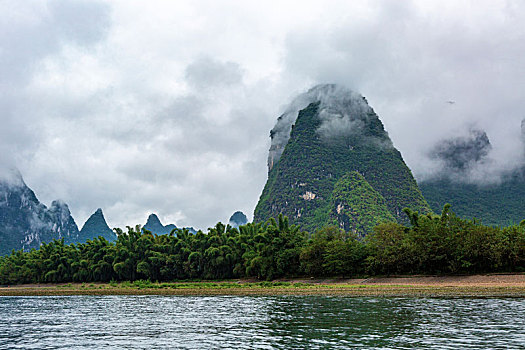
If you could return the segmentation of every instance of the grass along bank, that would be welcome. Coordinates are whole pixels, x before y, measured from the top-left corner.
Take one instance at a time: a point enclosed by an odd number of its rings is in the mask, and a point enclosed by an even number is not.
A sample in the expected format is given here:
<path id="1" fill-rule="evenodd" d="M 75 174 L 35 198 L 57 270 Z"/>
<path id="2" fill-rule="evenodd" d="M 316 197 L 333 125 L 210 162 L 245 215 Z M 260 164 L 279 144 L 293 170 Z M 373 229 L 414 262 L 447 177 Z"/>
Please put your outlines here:
<path id="1" fill-rule="evenodd" d="M 322 295 L 393 297 L 525 297 L 525 274 L 494 275 L 450 276 L 381 277 L 365 279 L 340 279 L 306 280 L 302 279 L 265 282 L 257 282 L 241 280 L 213 282 L 187 282 L 157 283 L 148 281 L 97 283 L 36 284 L 8 286 L 0 286 L 0 296 L 32 296 L 85 295 L 179 295 L 183 296 L 216 295 Z"/>

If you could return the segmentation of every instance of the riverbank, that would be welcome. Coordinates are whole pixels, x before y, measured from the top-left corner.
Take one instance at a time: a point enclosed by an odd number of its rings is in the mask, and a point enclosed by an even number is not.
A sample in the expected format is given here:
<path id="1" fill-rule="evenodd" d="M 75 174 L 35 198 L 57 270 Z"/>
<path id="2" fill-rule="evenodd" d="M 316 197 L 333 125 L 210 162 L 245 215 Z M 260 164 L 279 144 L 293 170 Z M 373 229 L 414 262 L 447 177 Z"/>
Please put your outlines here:
<path id="1" fill-rule="evenodd" d="M 0 286 L 0 296 L 45 296 L 78 295 L 180 295 L 195 296 L 218 295 L 330 295 L 353 296 L 402 297 L 525 297 L 525 274 L 491 274 L 489 275 L 454 276 L 419 276 L 397 277 L 377 277 L 365 279 L 305 279 L 281 280 L 269 282 L 261 282 L 250 280 L 243 280 L 212 282 L 188 282 L 154 283 L 146 281 L 107 283 L 34 284 L 28 285 Z"/>

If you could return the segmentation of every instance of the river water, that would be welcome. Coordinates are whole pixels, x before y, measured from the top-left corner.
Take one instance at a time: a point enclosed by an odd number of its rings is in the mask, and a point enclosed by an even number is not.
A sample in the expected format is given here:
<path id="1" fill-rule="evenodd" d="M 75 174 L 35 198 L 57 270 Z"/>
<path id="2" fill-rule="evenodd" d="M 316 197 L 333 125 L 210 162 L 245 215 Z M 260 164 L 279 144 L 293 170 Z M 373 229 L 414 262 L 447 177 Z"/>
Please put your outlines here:
<path id="1" fill-rule="evenodd" d="M 358 348 L 403 349 L 415 348 L 452 349 L 525 348 L 525 299 L 407 298 L 365 298 L 310 296 L 243 297 L 231 296 L 197 297 L 163 296 L 67 296 L 61 297 L 0 297 L 0 349 L 209 349 L 220 348 L 243 349 L 339 349 Z"/>

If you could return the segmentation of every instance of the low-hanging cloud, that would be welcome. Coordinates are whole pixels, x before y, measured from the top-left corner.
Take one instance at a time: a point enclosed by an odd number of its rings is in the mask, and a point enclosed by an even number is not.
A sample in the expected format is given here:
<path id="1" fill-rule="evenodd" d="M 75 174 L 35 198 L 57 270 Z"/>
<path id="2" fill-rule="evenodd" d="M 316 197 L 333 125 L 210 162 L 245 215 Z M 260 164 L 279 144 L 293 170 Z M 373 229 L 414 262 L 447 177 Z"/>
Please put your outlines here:
<path id="1" fill-rule="evenodd" d="M 270 144 L 267 131 L 286 136 L 298 110 L 310 102 L 301 100 L 292 110 L 287 108 L 294 97 L 318 84 L 335 82 L 363 94 L 382 120 L 395 146 L 399 149 L 419 180 L 440 170 L 438 162 L 429 155 L 436 144 L 444 140 L 467 135 L 473 126 L 486 132 L 492 146 L 483 166 L 491 165 L 488 178 L 513 169 L 517 159 L 523 160 L 523 144 L 519 124 L 524 117 L 525 65 L 525 5 L 515 1 L 428 2 L 371 0 L 362 2 L 282 3 L 279 11 L 265 3 L 220 2 L 110 1 L 8 1 L 1 2 L 0 37 L 0 164 L 16 165 L 43 203 L 59 197 L 67 202 L 79 225 L 97 208 L 102 207 L 111 227 L 145 222 L 149 213 L 156 212 L 163 223 L 205 228 L 241 209 L 250 217 L 267 176 L 266 161 Z M 328 134 L 359 129 L 359 124 L 326 109 L 327 121 L 318 132 Z M 272 146 L 283 147 L 287 139 L 275 137 Z M 275 117 L 281 115 L 283 120 L 275 126 Z"/>
<path id="2" fill-rule="evenodd" d="M 55 1 L 32 2 L 4 1 L 1 5 L 4 15 L 0 20 L 0 89 L 0 114 L 2 125 L 0 129 L 0 167 L 10 168 L 35 151 L 43 137 L 37 106 L 32 103 L 32 94 L 29 86 L 35 75 L 42 67 L 43 60 L 59 52 L 67 45 L 90 47 L 103 38 L 109 26 L 110 7 L 106 4 L 98 1 Z"/>
<path id="3" fill-rule="evenodd" d="M 437 143 L 428 155 L 431 160 L 437 163 L 434 168 L 438 169 L 430 175 L 425 180 L 430 180 L 446 178 L 455 182 L 478 183 L 483 184 L 496 182 L 501 179 L 493 174 L 487 178 L 488 171 L 493 165 L 493 161 L 490 157 L 490 153 L 492 149 L 490 141 L 486 133 L 482 130 L 473 128 L 465 135 L 449 138 L 441 141 Z"/>
<path id="4" fill-rule="evenodd" d="M 270 134 L 271 138 L 271 144 L 268 159 L 268 165 L 269 171 L 278 162 L 289 139 L 292 127 L 294 125 L 300 111 L 310 104 L 320 102 L 318 116 L 320 124 L 316 131 L 324 141 L 336 138 L 345 138 L 352 135 L 356 136 L 360 135 L 366 138 L 366 142 L 373 143 L 383 146 L 391 146 L 390 140 L 379 139 L 365 134 L 364 128 L 368 120 L 375 117 L 371 108 L 360 94 L 342 85 L 330 84 L 320 84 L 299 95 L 285 108 L 285 112 L 280 116 Z"/>
<path id="5" fill-rule="evenodd" d="M 464 11 L 465 3 L 449 2 L 444 6 L 420 2 L 371 1 L 369 5 L 366 20 L 346 17 L 335 25 L 324 23 L 317 27 L 304 27 L 288 35 L 286 56 L 288 72 L 294 76 L 308 76 L 314 81 L 331 81 L 349 85 L 363 93 L 382 120 L 394 143 L 401 152 L 418 179 L 427 178 L 440 170 L 429 155 L 436 144 L 445 139 L 468 133 L 473 124 L 487 132 L 492 144 L 491 158 L 495 161 L 486 163 L 486 172 L 495 180 L 516 166 L 516 159 L 521 159 L 522 149 L 520 145 L 518 127 L 523 116 L 524 102 L 519 96 L 525 85 L 522 73 L 525 69 L 525 63 L 520 57 L 525 51 L 525 32 L 520 24 L 523 20 L 523 4 L 516 2 L 489 2 L 475 5 Z"/>

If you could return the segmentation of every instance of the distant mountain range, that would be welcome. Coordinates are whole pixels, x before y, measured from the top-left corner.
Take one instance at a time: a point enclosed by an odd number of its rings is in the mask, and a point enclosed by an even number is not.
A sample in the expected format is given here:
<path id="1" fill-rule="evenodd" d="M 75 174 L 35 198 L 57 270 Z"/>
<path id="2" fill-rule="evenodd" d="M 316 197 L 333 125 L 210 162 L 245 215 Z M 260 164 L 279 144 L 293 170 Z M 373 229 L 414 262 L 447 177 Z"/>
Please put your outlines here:
<path id="1" fill-rule="evenodd" d="M 423 213 L 440 212 L 445 203 L 450 203 L 454 212 L 461 217 L 481 219 L 487 225 L 505 225 L 519 222 L 525 218 L 525 160 L 517 158 L 514 170 L 501 173 L 497 181 L 472 180 L 474 175 L 478 175 L 491 166 L 492 145 L 485 131 L 473 128 L 467 135 L 443 140 L 435 145 L 428 157 L 440 166 L 438 171 L 417 183 L 398 150 L 394 146 L 380 119 L 362 95 L 337 85 L 327 84 L 316 86 L 295 99 L 278 119 L 270 133 L 271 141 L 268 158 L 268 179 L 254 212 L 254 222 L 262 222 L 283 213 L 291 222 L 311 232 L 328 225 L 334 225 L 364 237 L 377 224 L 384 221 L 408 222 L 402 210 L 406 207 Z M 110 242 L 118 238 L 108 225 L 100 208 L 93 213 L 79 231 L 66 203 L 55 199 L 48 208 L 41 203 L 16 169 L 0 173 L 0 256 L 13 250 L 37 248 L 43 243 L 63 238 L 66 243 L 83 242 L 101 236 Z M 173 224 L 163 225 L 156 214 L 150 214 L 143 229 L 158 235 L 168 234 L 178 228 Z M 238 227 L 248 222 L 246 215 L 238 210 L 229 219 L 229 226 Z M 523 148 L 525 152 L 525 120 L 522 124 Z M 190 232 L 197 233 L 192 227 L 186 227 Z"/>
<path id="2" fill-rule="evenodd" d="M 144 224 L 143 229 L 147 230 L 157 235 L 168 234 L 173 230 L 177 228 L 174 224 L 169 224 L 165 226 L 160 222 L 160 220 L 156 214 L 150 214 L 145 225 Z"/>
<path id="3" fill-rule="evenodd" d="M 26 185 L 20 173 L 16 170 L 9 170 L 6 174 L 2 174 L 2 179 L 0 183 L 0 254 L 5 254 L 14 249 L 25 249 L 38 248 L 42 242 L 48 242 L 55 238 L 63 238 L 68 241 L 76 241 L 79 237 L 79 230 L 66 204 L 58 200 L 53 201 L 50 208 L 40 203 L 33 191 Z"/>
<path id="4" fill-rule="evenodd" d="M 103 237 L 109 241 L 113 241 L 117 238 L 115 233 L 111 230 L 106 221 L 103 214 L 102 209 L 98 208 L 88 219 L 85 223 L 80 232 L 79 237 L 77 241 L 70 243 L 83 242 L 94 239 L 99 236 Z"/>
<path id="5" fill-rule="evenodd" d="M 19 250 L 28 250 L 32 248 L 39 248 L 42 243 L 63 238 L 66 244 L 86 242 L 100 236 L 109 241 L 114 241 L 118 238 L 106 221 L 102 209 L 97 209 L 87 220 L 80 231 L 71 214 L 67 204 L 59 200 L 54 200 L 48 208 L 38 200 L 35 194 L 25 183 L 20 172 L 14 169 L 10 169 L 6 172 L 2 172 L 0 179 L 0 256 L 10 253 L 12 249 Z M 143 228 L 158 235 L 169 233 L 177 227 L 173 224 L 163 226 L 156 214 L 151 214 Z M 197 232 L 191 227 L 186 227 L 192 234 Z"/>

